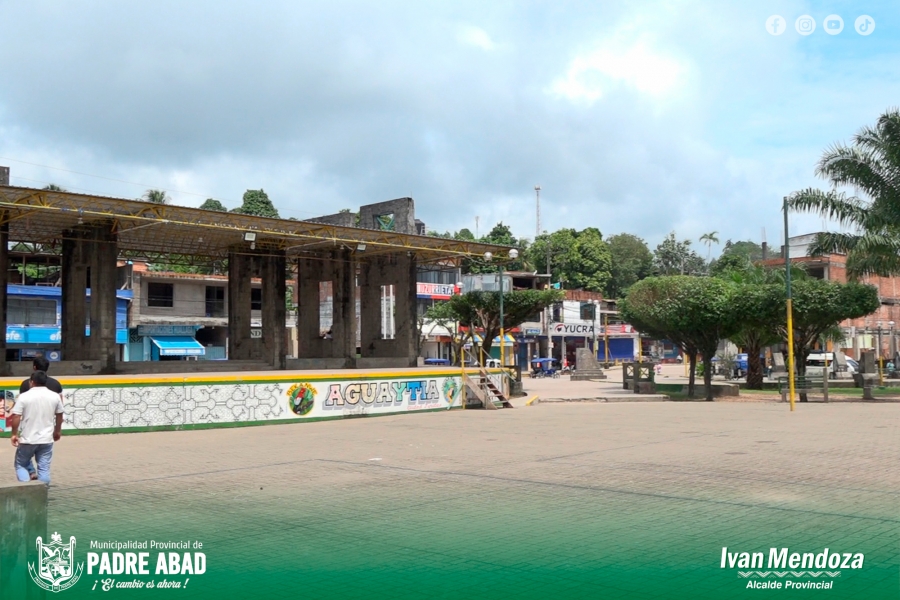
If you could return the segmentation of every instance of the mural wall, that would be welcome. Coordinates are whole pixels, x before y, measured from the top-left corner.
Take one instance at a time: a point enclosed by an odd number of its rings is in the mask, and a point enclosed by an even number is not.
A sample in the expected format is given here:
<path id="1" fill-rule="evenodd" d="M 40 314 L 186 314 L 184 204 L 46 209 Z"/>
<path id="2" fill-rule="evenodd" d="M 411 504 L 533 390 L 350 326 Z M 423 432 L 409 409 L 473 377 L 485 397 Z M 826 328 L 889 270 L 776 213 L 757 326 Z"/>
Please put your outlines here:
<path id="1" fill-rule="evenodd" d="M 304 377 L 300 372 L 291 380 L 282 375 L 242 379 L 238 377 L 222 377 L 210 382 L 211 377 L 159 378 L 129 378 L 112 376 L 107 378 L 60 378 L 64 390 L 65 418 L 63 430 L 95 430 L 182 426 L 334 418 L 445 409 L 461 406 L 460 377 L 442 373 L 425 372 L 412 376 L 375 376 L 362 374 L 355 378 L 330 378 L 320 375 Z M 4 413 L 12 406 L 20 382 L 4 381 L 1 385 L 6 391 L 5 407 L 0 407 L 0 426 L 5 431 Z"/>

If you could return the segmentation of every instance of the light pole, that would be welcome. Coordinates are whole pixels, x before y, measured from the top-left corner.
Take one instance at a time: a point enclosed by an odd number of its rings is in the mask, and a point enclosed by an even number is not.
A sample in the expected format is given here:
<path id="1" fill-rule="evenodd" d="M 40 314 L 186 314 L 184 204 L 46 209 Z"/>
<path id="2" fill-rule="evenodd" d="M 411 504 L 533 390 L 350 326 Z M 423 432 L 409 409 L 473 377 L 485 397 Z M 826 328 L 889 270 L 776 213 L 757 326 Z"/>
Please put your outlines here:
<path id="1" fill-rule="evenodd" d="M 878 349 L 879 371 L 879 379 L 880 385 L 884 386 L 883 371 L 883 357 L 882 334 L 882 322 L 877 320 L 878 342 Z"/>
<path id="2" fill-rule="evenodd" d="M 888 325 L 891 329 L 891 336 L 888 340 L 888 348 L 890 348 L 891 356 L 890 354 L 889 358 L 892 362 L 897 354 L 897 348 L 894 342 L 894 321 L 888 321 Z M 898 365 L 894 365 L 895 368 Z"/>
<path id="3" fill-rule="evenodd" d="M 500 288 L 499 305 L 500 344 L 500 360 L 501 368 L 505 368 L 505 357 L 504 346 L 505 340 L 504 317 L 504 296 L 505 292 L 504 277 L 504 266 L 502 262 L 499 265 L 499 284 Z M 510 249 L 508 256 L 510 260 L 516 260 L 519 254 L 516 249 Z M 485 260 L 489 262 L 493 259 L 492 253 L 486 252 L 484 255 Z"/>
<path id="4" fill-rule="evenodd" d="M 795 382 L 793 336 L 792 307 L 791 274 L 791 269 L 789 243 L 788 210 L 788 198 L 784 197 L 783 205 L 784 217 L 784 248 L 785 270 L 786 294 L 786 320 L 788 355 L 788 363 L 787 368 L 788 372 L 789 390 L 790 409 L 793 413 L 795 409 Z"/>

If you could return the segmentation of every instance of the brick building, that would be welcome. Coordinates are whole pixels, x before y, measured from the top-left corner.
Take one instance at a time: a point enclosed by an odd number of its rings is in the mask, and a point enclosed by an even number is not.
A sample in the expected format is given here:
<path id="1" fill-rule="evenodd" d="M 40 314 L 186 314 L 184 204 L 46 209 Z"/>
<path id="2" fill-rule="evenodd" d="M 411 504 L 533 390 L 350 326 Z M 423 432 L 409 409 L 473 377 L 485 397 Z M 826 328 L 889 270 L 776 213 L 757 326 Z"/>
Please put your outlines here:
<path id="1" fill-rule="evenodd" d="M 864 318 L 846 320 L 840 324 L 846 337 L 841 349 L 848 355 L 858 359 L 860 350 L 880 348 L 881 355 L 887 357 L 895 356 L 898 351 L 898 339 L 900 324 L 900 277 L 865 276 L 859 281 L 876 286 L 881 304 L 876 312 Z M 844 283 L 848 281 L 846 265 L 847 257 L 841 254 L 833 254 L 813 257 L 809 255 L 808 248 L 818 234 L 814 233 L 789 238 L 790 254 L 792 264 L 803 264 L 810 275 L 815 278 Z M 767 266 L 783 266 L 783 258 L 764 260 Z"/>

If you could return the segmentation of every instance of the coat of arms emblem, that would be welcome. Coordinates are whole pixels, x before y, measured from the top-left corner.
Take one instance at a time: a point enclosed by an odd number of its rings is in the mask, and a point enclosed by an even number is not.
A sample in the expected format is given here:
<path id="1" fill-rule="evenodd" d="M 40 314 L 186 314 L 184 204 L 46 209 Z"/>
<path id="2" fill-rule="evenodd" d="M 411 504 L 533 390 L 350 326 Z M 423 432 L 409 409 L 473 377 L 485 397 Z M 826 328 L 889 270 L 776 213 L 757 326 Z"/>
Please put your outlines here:
<path id="1" fill-rule="evenodd" d="M 29 574 L 37 585 L 46 590 L 56 593 L 67 589 L 75 584 L 81 576 L 83 569 L 83 563 L 75 563 L 74 556 L 76 541 L 74 536 L 70 537 L 68 543 L 64 545 L 61 534 L 53 532 L 50 543 L 44 544 L 41 537 L 37 537 L 36 543 L 39 561 L 36 567 L 34 563 L 29 563 Z"/>

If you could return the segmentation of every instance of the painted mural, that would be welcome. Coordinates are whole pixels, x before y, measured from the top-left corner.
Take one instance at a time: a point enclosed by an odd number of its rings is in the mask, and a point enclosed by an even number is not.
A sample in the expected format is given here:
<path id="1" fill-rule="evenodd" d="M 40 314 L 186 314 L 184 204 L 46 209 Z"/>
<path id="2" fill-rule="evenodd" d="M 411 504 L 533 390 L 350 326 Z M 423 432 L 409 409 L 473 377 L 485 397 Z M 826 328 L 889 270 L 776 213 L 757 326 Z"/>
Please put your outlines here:
<path id="1" fill-rule="evenodd" d="M 245 380 L 235 377 L 221 381 L 206 381 L 203 377 L 169 378 L 97 378 L 88 384 L 60 379 L 64 387 L 65 419 L 63 428 L 69 430 L 123 430 L 161 427 L 174 428 L 189 426 L 332 418 L 446 409 L 461 406 L 460 378 L 442 374 L 424 373 L 417 375 L 379 378 L 364 374 L 354 379 L 333 379 L 317 376 L 292 381 L 283 376 L 263 377 Z M 17 395 L 18 383 L 4 382 L 9 399 Z M 0 407 L 0 419 L 11 406 L 11 399 L 6 407 Z"/>

